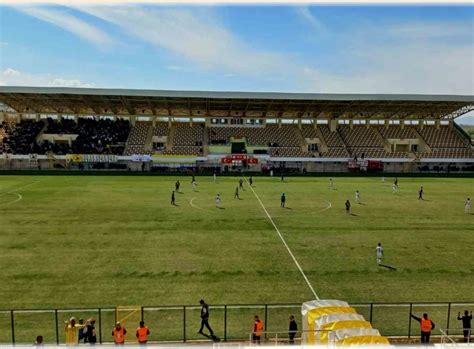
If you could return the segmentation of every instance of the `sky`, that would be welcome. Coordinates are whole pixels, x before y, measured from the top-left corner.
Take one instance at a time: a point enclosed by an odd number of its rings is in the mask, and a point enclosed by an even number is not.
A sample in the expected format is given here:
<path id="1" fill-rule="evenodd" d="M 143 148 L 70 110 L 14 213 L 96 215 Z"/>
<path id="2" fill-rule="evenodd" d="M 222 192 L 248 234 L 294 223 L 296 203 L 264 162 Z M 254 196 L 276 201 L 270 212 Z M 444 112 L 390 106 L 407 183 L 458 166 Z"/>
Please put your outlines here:
<path id="1" fill-rule="evenodd" d="M 0 6 L 0 85 L 49 86 L 181 90 L 299 92 L 326 93 L 402 93 L 474 95 L 474 6 L 460 5 L 337 6 L 241 5 L 172 6 L 168 5 L 77 5 L 44 5 Z M 474 112 L 457 121 L 474 125 Z"/>

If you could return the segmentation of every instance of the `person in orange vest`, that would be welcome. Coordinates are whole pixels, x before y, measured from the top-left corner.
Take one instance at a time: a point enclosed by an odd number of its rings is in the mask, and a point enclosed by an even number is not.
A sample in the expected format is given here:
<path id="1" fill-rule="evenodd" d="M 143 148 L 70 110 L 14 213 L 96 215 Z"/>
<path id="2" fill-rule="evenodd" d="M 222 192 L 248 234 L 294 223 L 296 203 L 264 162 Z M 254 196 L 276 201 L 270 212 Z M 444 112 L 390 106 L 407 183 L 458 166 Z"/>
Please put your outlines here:
<path id="1" fill-rule="evenodd" d="M 263 321 L 262 322 L 256 314 L 253 328 L 252 339 L 253 343 L 257 343 L 260 344 L 261 336 L 262 336 L 262 332 L 264 328 Z"/>
<path id="2" fill-rule="evenodd" d="M 429 343 L 431 331 L 435 328 L 435 326 L 434 322 L 429 319 L 427 313 L 424 313 L 422 318 L 417 317 L 412 314 L 410 314 L 411 317 L 417 321 L 420 322 L 421 338 L 421 342 L 424 343 Z"/>
<path id="3" fill-rule="evenodd" d="M 127 332 L 125 328 L 121 326 L 120 322 L 116 322 L 116 324 L 112 332 L 112 335 L 114 339 L 114 343 L 117 345 L 124 345 L 125 343 L 125 336 Z"/>
<path id="4" fill-rule="evenodd" d="M 147 326 L 145 326 L 144 321 L 140 321 L 139 326 L 136 331 L 136 335 L 139 344 L 146 344 L 148 340 L 148 336 L 150 333 L 150 332 Z"/>

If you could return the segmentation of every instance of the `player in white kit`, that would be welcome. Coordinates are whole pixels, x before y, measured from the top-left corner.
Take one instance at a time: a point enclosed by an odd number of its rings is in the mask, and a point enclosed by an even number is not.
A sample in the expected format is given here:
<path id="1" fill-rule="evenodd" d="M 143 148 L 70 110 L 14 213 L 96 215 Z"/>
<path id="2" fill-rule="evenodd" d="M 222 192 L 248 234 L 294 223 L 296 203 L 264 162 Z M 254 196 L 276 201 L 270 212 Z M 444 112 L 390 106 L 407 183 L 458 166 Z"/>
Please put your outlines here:
<path id="1" fill-rule="evenodd" d="M 392 185 L 392 193 L 395 194 L 397 190 L 397 186 L 394 182 Z"/>
<path id="2" fill-rule="evenodd" d="M 359 203 L 360 205 L 360 192 L 357 190 L 356 189 L 355 195 L 355 199 L 356 203 Z"/>
<path id="3" fill-rule="evenodd" d="M 192 190 L 195 191 L 196 187 L 196 181 L 194 180 L 192 180 Z"/>
<path id="4" fill-rule="evenodd" d="M 333 180 L 331 177 L 329 180 L 329 188 L 332 189 L 333 189 Z"/>
<path id="5" fill-rule="evenodd" d="M 215 184 L 217 181 L 217 176 L 216 172 L 214 172 L 213 176 L 213 180 Z"/>
<path id="6" fill-rule="evenodd" d="M 218 193 L 215 198 L 215 203 L 218 208 L 220 208 L 221 200 L 220 194 Z"/>
<path id="7" fill-rule="evenodd" d="M 383 248 L 381 244 L 382 243 L 378 243 L 377 247 L 376 248 L 376 252 L 377 264 L 380 264 L 382 260 L 383 254 Z"/>
<path id="8" fill-rule="evenodd" d="M 470 213 L 471 209 L 471 201 L 469 197 L 468 197 L 465 204 L 465 213 Z"/>

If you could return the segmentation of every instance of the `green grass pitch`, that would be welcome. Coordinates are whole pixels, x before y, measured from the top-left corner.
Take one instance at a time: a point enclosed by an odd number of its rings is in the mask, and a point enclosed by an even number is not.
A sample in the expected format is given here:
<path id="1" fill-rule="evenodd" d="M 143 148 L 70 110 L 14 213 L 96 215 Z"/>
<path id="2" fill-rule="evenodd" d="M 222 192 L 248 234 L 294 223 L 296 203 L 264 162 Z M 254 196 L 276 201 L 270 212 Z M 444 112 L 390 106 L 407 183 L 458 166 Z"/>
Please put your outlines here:
<path id="1" fill-rule="evenodd" d="M 312 294 L 254 194 L 245 182 L 240 201 L 233 198 L 239 177 L 219 177 L 217 184 L 209 177 L 197 176 L 197 192 L 192 192 L 191 177 L 77 176 L 1 176 L 0 184 L 0 309 L 88 307 L 130 305 L 195 304 L 203 297 L 210 303 L 298 303 L 313 299 Z M 289 177 L 282 183 L 279 177 L 254 177 L 254 188 L 320 298 L 345 300 L 351 302 L 408 301 L 472 301 L 474 293 L 473 275 L 474 215 L 464 213 L 464 202 L 468 196 L 474 197 L 474 180 L 458 178 L 400 178 L 398 193 L 392 194 L 392 177 L 382 183 L 380 177 L 360 177 L 334 178 L 334 190 L 328 189 L 328 177 L 303 178 Z M 398 268 L 395 272 L 376 265 L 374 248 L 381 241 L 385 250 L 384 263 Z M 177 178 L 181 181 L 181 193 L 176 194 L 177 207 L 170 206 L 170 196 Z M 347 198 L 351 200 L 354 215 L 347 215 L 343 205 Z M 222 209 L 216 209 L 214 202 L 215 193 L 222 194 Z M 287 194 L 287 209 L 281 209 L 279 199 L 282 192 Z M 354 190 L 361 191 L 362 205 L 355 204 Z M 420 185 L 425 187 L 425 201 L 417 200 Z"/>

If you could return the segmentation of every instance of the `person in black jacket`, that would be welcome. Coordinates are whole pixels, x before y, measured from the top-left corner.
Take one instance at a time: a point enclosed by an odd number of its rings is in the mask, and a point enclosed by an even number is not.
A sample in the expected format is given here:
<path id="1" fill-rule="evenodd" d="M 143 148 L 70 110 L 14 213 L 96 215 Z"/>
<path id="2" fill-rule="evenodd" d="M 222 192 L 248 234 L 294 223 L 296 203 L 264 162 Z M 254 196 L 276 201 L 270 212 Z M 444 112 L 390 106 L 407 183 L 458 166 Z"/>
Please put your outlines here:
<path id="1" fill-rule="evenodd" d="M 89 343 L 91 345 L 95 345 L 97 341 L 95 325 L 95 319 L 92 318 L 91 320 L 90 318 L 86 325 L 86 330 L 85 334 L 86 334 L 85 342 Z"/>
<path id="2" fill-rule="evenodd" d="M 298 328 L 297 329 L 297 324 L 295 320 L 293 314 L 289 319 L 289 342 L 290 344 L 294 344 L 294 339 L 296 335 Z"/>
<path id="3" fill-rule="evenodd" d="M 198 332 L 199 334 L 206 335 L 202 332 L 204 328 L 205 327 L 209 330 L 210 336 L 210 337 L 214 337 L 214 333 L 208 322 L 209 318 L 209 307 L 202 298 L 199 303 L 200 303 L 201 307 L 201 313 L 200 318 L 201 316 L 201 326 Z"/>
<path id="4" fill-rule="evenodd" d="M 468 310 L 464 310 L 464 316 L 461 317 L 461 315 L 459 312 L 457 319 L 462 321 L 463 325 L 463 330 L 464 342 L 469 344 L 469 340 L 471 335 L 471 325 L 472 315 L 472 311 L 471 311 L 469 316 Z"/>

